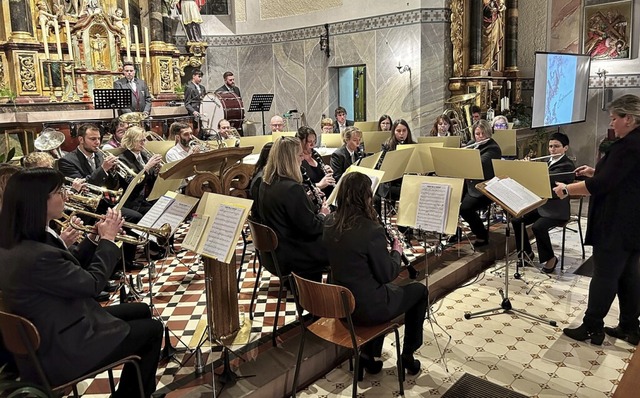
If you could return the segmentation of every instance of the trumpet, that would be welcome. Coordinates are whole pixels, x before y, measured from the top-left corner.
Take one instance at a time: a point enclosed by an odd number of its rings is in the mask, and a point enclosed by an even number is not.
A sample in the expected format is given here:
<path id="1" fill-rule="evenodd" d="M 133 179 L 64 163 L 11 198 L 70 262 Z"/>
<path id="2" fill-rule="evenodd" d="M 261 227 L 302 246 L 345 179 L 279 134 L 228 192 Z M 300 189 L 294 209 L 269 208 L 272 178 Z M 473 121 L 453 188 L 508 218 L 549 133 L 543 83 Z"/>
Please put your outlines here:
<path id="1" fill-rule="evenodd" d="M 129 222 L 124 222 L 123 227 L 132 229 L 143 232 L 144 234 L 151 235 L 156 237 L 159 245 L 163 246 L 169 241 L 171 234 L 171 226 L 167 223 L 163 224 L 160 228 L 145 227 Z M 100 220 L 104 219 L 103 215 L 96 214 L 79 208 L 69 204 L 65 204 L 65 210 L 72 212 L 72 215 L 77 214 Z M 125 235 L 121 239 L 119 234 L 117 239 L 129 244 L 142 245 L 147 243 L 148 239 L 141 237 L 137 238 Z M 93 232 L 93 227 L 81 226 L 77 226 L 82 228 L 76 228 L 88 233 Z M 75 228 L 76 224 L 70 223 L 71 226 Z M 83 228 L 89 228 L 88 231 Z"/>
<path id="2" fill-rule="evenodd" d="M 129 177 L 136 177 L 137 173 L 130 168 L 123 162 L 120 159 L 116 158 L 116 162 L 115 171 L 119 176 L 126 180 Z M 98 147 L 97 152 L 102 154 L 105 159 L 109 155 L 103 150 Z"/>
<path id="3" fill-rule="evenodd" d="M 76 206 L 82 206 L 88 209 L 95 211 L 100 203 L 101 198 L 96 196 L 90 197 L 78 194 L 68 193 L 67 196 L 67 200 L 71 202 Z"/>
<path id="4" fill-rule="evenodd" d="M 113 190 L 103 187 L 88 183 L 84 182 L 85 187 L 92 193 L 98 195 L 102 195 L 106 194 L 118 198 L 122 195 L 123 189 L 121 188 L 117 190 Z M 69 177 L 65 177 L 65 180 L 70 183 L 74 183 L 74 179 Z"/>
<path id="5" fill-rule="evenodd" d="M 150 158 L 155 155 L 155 154 L 148 150 L 149 149 L 143 148 L 142 151 L 148 158 Z M 162 160 L 161 160 L 159 164 L 157 166 L 158 168 L 163 166 L 166 162 Z"/>
<path id="6" fill-rule="evenodd" d="M 64 221 L 63 221 L 59 219 L 54 219 L 53 222 L 57 224 L 60 228 L 60 233 L 62 233 L 70 224 L 71 220 L 71 216 L 66 214 L 67 213 L 62 213 L 62 218 L 64 218 Z M 76 244 L 80 244 L 84 238 L 84 236 L 80 235 L 75 242 Z"/>
<path id="7" fill-rule="evenodd" d="M 201 153 L 206 152 L 213 150 L 217 148 L 212 147 L 210 142 L 208 141 L 203 141 L 195 137 L 194 136 L 190 142 L 189 140 L 189 147 L 197 147 L 199 148 Z M 224 147 L 224 141 L 218 140 L 218 148 L 219 148 Z"/>

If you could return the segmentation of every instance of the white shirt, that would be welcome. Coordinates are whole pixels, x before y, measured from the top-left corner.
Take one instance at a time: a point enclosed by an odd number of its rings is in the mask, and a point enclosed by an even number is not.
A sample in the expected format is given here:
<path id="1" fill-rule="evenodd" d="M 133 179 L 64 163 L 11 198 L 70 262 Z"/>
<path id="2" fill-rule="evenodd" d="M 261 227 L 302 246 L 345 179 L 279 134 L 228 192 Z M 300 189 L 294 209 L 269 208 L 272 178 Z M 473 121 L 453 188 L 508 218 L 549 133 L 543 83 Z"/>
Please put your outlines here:
<path id="1" fill-rule="evenodd" d="M 168 150 L 165 156 L 166 161 L 168 162 L 172 162 L 181 160 L 185 158 L 189 155 L 189 150 L 185 150 L 182 146 L 182 145 L 178 143 L 173 147 Z"/>
<path id="2" fill-rule="evenodd" d="M 555 159 L 553 158 L 551 158 L 548 164 L 548 167 L 550 167 L 554 164 L 561 160 L 565 155 L 566 154 L 564 154 L 559 157 Z"/>

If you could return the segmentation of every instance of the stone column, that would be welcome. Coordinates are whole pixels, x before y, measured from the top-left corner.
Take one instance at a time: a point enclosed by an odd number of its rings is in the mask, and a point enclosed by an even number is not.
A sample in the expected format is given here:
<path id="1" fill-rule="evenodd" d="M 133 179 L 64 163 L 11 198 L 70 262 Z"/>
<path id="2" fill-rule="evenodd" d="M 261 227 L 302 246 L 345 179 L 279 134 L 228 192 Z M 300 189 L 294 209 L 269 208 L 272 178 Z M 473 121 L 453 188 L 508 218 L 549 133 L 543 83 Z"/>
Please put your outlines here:
<path id="1" fill-rule="evenodd" d="M 150 1 L 149 4 L 150 16 L 149 20 L 150 28 L 150 39 L 153 43 L 153 41 L 164 41 L 163 21 L 161 1 Z"/>
<path id="2" fill-rule="evenodd" d="M 11 39 L 15 40 L 21 38 L 23 39 L 28 38 L 32 39 L 33 37 L 32 11 L 29 5 L 30 1 L 20 0 L 9 0 L 9 9 L 11 24 Z"/>
<path id="3" fill-rule="evenodd" d="M 471 0 L 469 18 L 470 18 L 469 41 L 469 63 L 471 68 L 475 70 L 474 66 L 482 64 L 482 27 L 483 5 L 482 0 Z"/>
<path id="4" fill-rule="evenodd" d="M 505 13 L 506 17 L 505 28 L 505 72 L 510 75 L 514 75 L 514 72 L 518 72 L 517 61 L 518 28 L 518 0 L 506 0 L 506 9 Z"/>

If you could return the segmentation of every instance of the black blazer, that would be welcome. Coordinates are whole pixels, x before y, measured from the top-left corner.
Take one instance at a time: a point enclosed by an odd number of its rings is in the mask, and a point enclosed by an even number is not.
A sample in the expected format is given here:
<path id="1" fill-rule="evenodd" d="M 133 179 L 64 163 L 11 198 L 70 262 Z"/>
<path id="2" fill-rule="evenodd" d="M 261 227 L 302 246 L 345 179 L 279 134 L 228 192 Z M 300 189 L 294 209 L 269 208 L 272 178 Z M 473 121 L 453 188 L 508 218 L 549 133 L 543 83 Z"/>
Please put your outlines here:
<path id="1" fill-rule="evenodd" d="M 93 156 L 96 163 L 96 169 L 92 172 L 87 159 L 83 153 L 77 148 L 74 151 L 67 153 L 64 157 L 59 159 L 57 164 L 59 169 L 66 177 L 75 178 L 82 178 L 86 179 L 86 182 L 94 185 L 112 187 L 116 186 L 118 181 L 117 176 L 105 172 L 101 166 L 104 160 L 103 154 L 97 153 Z"/>
<path id="2" fill-rule="evenodd" d="M 330 165 L 333 171 L 333 176 L 336 182 L 337 183 L 340 178 L 344 173 L 348 167 L 352 165 L 351 155 L 345 145 L 335 150 L 331 156 L 331 160 Z"/>
<path id="3" fill-rule="evenodd" d="M 129 333 L 129 327 L 127 323 L 110 315 L 93 299 L 105 286 L 120 256 L 120 250 L 114 243 L 104 240 L 96 246 L 85 238 L 75 251 L 77 258 L 64 248 L 37 241 L 24 241 L 10 250 L 0 249 L 0 255 L 3 259 L 3 276 L 0 280 L 0 288 L 3 292 L 4 302 L 10 312 L 25 317 L 35 324 L 40 334 L 41 344 L 38 353 L 46 374 L 53 384 L 63 384 L 94 368 L 111 353 Z M 16 358 L 21 376 L 27 381 L 40 382 L 35 370 L 26 358 Z"/>
<path id="4" fill-rule="evenodd" d="M 597 163 L 594 176 L 585 181 L 587 188 L 591 195 L 589 201 L 589 215 L 585 240 L 585 244 L 610 248 L 621 248 L 625 250 L 640 250 L 640 212 L 638 206 L 640 199 L 640 128 L 636 128 L 625 137 L 614 142 L 607 153 Z"/>
<path id="5" fill-rule="evenodd" d="M 356 304 L 353 316 L 356 322 L 362 324 L 377 324 L 389 320 L 392 315 L 398 313 L 402 301 L 403 293 L 399 287 L 391 282 L 396 279 L 400 271 L 401 256 L 397 251 L 388 252 L 385 234 L 382 226 L 376 222 L 362 217 L 357 218 L 354 228 L 345 231 L 340 236 L 332 225 L 333 215 L 329 215 L 326 220 L 323 237 L 323 241 L 329 254 L 330 265 L 334 282 L 350 289 L 354 295 Z"/>
<path id="6" fill-rule="evenodd" d="M 324 221 L 324 217 L 315 213 L 302 185 L 290 179 L 280 178 L 270 185 L 263 181 L 260 186 L 259 193 L 259 212 L 264 224 L 272 228 L 278 237 L 278 246 L 276 250 L 276 255 L 282 272 L 286 274 L 291 271 L 311 271 L 320 270 L 328 265 L 328 258 L 326 250 L 322 242 L 322 234 Z"/>
<path id="7" fill-rule="evenodd" d="M 553 190 L 552 191 L 553 197 L 548 200 L 544 205 L 537 209 L 538 213 L 543 217 L 565 221 L 569 220 L 571 207 L 569 198 L 559 199 Z M 560 160 L 549 167 L 549 174 L 572 172 L 575 170 L 575 164 L 565 155 Z M 556 182 L 560 182 L 568 184 L 574 181 L 574 173 L 550 177 L 552 189 L 556 186 Z"/>
<path id="8" fill-rule="evenodd" d="M 151 105 L 152 101 L 150 92 L 146 82 L 137 78 L 133 78 L 136 85 L 136 92 L 133 92 L 126 78 L 122 78 L 114 82 L 113 89 L 127 89 L 131 90 L 131 97 L 132 103 L 130 108 L 125 108 L 120 110 L 121 114 L 133 112 L 145 112 L 149 114 L 151 110 Z"/>
<path id="9" fill-rule="evenodd" d="M 223 84 L 223 85 L 214 91 L 219 92 L 233 92 L 239 97 L 241 97 L 240 90 L 237 86 L 232 87 L 231 91 L 227 86 Z"/>
<path id="10" fill-rule="evenodd" d="M 483 180 L 465 180 L 466 182 L 467 194 L 473 197 L 479 198 L 484 196 L 481 192 L 476 189 L 475 185 L 483 181 L 489 180 L 495 176 L 492 161 L 492 159 L 501 159 L 501 150 L 498 144 L 492 138 L 484 144 L 479 146 L 480 153 L 483 172 Z"/>
<path id="11" fill-rule="evenodd" d="M 338 120 L 334 121 L 333 126 L 334 133 L 338 133 L 339 135 L 340 131 L 339 125 L 337 121 Z M 345 126 L 347 127 L 354 126 L 354 121 L 352 120 L 347 120 L 349 119 L 345 120 Z"/>
<path id="12" fill-rule="evenodd" d="M 200 109 L 202 98 L 206 93 L 206 89 L 203 85 L 199 84 L 200 90 L 200 94 L 195 84 L 191 81 L 187 83 L 184 94 L 184 103 L 189 115 L 192 115 L 195 111 L 200 112 Z"/>
<path id="13" fill-rule="evenodd" d="M 145 178 L 133 190 L 131 194 L 125 203 L 125 207 L 139 211 L 140 211 L 140 205 L 146 202 L 145 193 L 151 189 L 157 178 L 157 174 L 152 171 L 145 174 Z M 130 150 L 126 150 L 121 154 L 119 155 L 119 159 L 130 168 L 137 173 L 141 172 L 144 168 L 137 160 L 134 154 Z M 141 156 L 145 163 L 148 162 L 149 158 L 145 152 L 141 152 Z M 128 181 L 125 181 L 126 182 L 121 182 L 125 187 Z"/>

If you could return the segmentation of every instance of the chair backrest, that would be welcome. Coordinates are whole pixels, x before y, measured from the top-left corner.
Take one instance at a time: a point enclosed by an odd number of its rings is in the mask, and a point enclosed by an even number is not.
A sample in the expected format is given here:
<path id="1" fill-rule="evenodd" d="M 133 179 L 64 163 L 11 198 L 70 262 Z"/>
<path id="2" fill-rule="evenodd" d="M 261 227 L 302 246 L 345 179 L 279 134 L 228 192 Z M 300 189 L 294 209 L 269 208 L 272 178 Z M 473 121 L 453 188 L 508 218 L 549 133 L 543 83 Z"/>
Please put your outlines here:
<path id="1" fill-rule="evenodd" d="M 25 318 L 20 316 L 15 315 L 0 311 L 0 329 L 5 346 L 10 352 L 16 355 L 25 356 L 30 354 L 30 347 L 35 354 L 40 345 L 40 337 L 35 325 Z"/>
<path id="2" fill-rule="evenodd" d="M 311 281 L 292 273 L 294 279 L 299 305 L 314 316 L 330 318 L 346 318 L 355 310 L 355 298 L 349 289 L 340 285 L 327 284 Z"/>
<path id="3" fill-rule="evenodd" d="M 273 230 L 269 227 L 263 224 L 250 220 L 248 221 L 251 232 L 254 245 L 257 250 L 261 252 L 274 252 L 278 245 L 278 240 L 277 236 Z"/>

